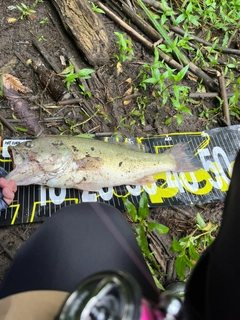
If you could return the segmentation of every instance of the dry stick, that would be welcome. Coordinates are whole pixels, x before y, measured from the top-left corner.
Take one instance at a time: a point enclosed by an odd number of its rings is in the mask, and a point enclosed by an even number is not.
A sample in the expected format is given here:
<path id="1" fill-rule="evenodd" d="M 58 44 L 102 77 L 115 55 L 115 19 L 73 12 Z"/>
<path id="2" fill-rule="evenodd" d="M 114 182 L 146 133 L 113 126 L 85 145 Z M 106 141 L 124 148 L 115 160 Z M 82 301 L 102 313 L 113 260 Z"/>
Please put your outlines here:
<path id="1" fill-rule="evenodd" d="M 74 104 L 82 102 L 84 100 L 81 98 L 75 98 L 77 99 L 72 99 L 64 100 L 57 102 L 57 106 L 66 105 Z"/>
<path id="2" fill-rule="evenodd" d="M 189 93 L 189 98 L 197 99 L 198 98 L 203 99 L 210 98 L 214 98 L 220 95 L 219 94 L 218 92 L 209 92 L 203 93 L 199 92 Z M 231 97 L 235 94 L 232 92 L 227 92 L 227 97 Z"/>
<path id="3" fill-rule="evenodd" d="M 62 71 L 61 70 L 55 63 L 51 57 L 45 49 L 36 39 L 32 38 L 32 42 L 33 44 L 38 50 L 45 59 L 56 73 L 58 74 Z"/>
<path id="4" fill-rule="evenodd" d="M 9 122 L 7 119 L 5 119 L 1 114 L 0 116 L 0 120 L 8 129 L 14 133 L 14 134 L 19 133 Z"/>
<path id="5" fill-rule="evenodd" d="M 161 40 L 162 40 L 162 38 L 160 34 L 151 26 L 144 20 L 141 18 L 127 6 L 125 4 L 124 6 L 124 1 L 120 0 L 118 1 L 123 5 L 121 8 L 122 11 L 146 34 L 151 40 L 155 42 Z M 117 6 L 117 3 L 116 4 Z"/>
<path id="6" fill-rule="evenodd" d="M 193 218 L 193 215 L 188 212 L 187 211 L 182 209 L 178 207 L 170 206 L 170 208 L 177 212 L 178 212 L 190 218 Z"/>
<path id="7" fill-rule="evenodd" d="M 155 0 L 143 0 L 143 2 L 157 9 L 161 9 L 159 10 L 165 11 L 165 10 L 160 2 L 159 2 Z M 166 6 L 166 9 L 172 11 L 172 9 L 168 6 Z M 172 13 L 175 14 L 177 13 Z"/>
<path id="8" fill-rule="evenodd" d="M 229 110 L 227 94 L 225 82 L 225 79 L 223 75 L 222 75 L 220 76 L 219 77 L 220 94 L 223 101 L 223 111 L 225 120 L 227 125 L 230 126 L 231 124 Z"/>
<path id="9" fill-rule="evenodd" d="M 238 26 L 234 31 L 230 37 L 227 44 L 228 48 L 230 46 L 232 41 L 236 35 L 236 34 L 239 30 L 240 26 L 240 22 L 239 21 Z"/>
<path id="10" fill-rule="evenodd" d="M 203 39 L 198 37 L 191 34 L 187 34 L 184 30 L 178 27 L 169 25 L 171 26 L 168 27 L 173 31 L 183 36 L 186 35 L 187 35 L 198 42 L 204 44 L 204 45 L 212 47 L 213 44 Z M 222 53 L 233 54 L 240 55 L 240 50 L 228 48 L 225 48 L 215 47 L 215 49 L 221 51 Z"/>
<path id="11" fill-rule="evenodd" d="M 154 49 L 154 45 L 151 42 L 147 40 L 127 24 L 124 22 L 106 7 L 100 2 L 98 1 L 97 0 L 96 4 L 98 7 L 105 11 L 105 14 L 117 23 L 123 28 L 131 35 L 144 45 L 151 51 L 155 50 Z M 214 82 L 212 78 L 208 76 L 208 75 L 195 65 L 186 58 L 187 64 L 189 64 L 189 70 L 191 71 L 201 79 L 203 79 L 204 83 L 213 91 L 219 91 L 219 89 L 218 85 Z M 165 62 L 173 68 L 177 69 L 178 70 L 182 70 L 183 66 L 171 58 L 169 56 L 159 49 L 158 48 L 159 55 Z"/>

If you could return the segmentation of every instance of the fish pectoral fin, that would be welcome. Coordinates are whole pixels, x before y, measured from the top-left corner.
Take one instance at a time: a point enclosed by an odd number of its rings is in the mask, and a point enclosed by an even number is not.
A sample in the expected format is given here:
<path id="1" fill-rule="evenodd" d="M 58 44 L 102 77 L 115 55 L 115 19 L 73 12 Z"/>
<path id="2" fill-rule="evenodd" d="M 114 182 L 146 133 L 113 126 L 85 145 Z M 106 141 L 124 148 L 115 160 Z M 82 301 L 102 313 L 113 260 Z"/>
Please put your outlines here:
<path id="1" fill-rule="evenodd" d="M 151 184 L 157 181 L 156 180 L 153 176 L 146 176 L 144 177 L 139 179 L 131 182 L 130 185 L 146 185 Z"/>

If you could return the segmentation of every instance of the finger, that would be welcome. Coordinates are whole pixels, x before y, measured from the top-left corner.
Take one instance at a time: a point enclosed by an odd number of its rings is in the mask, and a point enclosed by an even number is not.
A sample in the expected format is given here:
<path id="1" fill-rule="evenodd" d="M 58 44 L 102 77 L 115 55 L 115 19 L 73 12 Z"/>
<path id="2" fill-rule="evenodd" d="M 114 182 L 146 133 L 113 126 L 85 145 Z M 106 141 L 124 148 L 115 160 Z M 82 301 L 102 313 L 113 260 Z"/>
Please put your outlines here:
<path id="1" fill-rule="evenodd" d="M 15 193 L 17 190 L 17 186 L 15 180 L 7 180 L 7 185 L 6 186 Z"/>
<path id="2" fill-rule="evenodd" d="M 15 196 L 15 193 L 7 187 L 6 187 L 2 189 L 2 192 L 3 198 L 10 199 L 8 200 L 13 200 Z"/>
<path id="3" fill-rule="evenodd" d="M 0 180 L 0 188 L 3 188 L 7 186 L 8 180 L 6 180 L 6 179 L 1 177 Z"/>

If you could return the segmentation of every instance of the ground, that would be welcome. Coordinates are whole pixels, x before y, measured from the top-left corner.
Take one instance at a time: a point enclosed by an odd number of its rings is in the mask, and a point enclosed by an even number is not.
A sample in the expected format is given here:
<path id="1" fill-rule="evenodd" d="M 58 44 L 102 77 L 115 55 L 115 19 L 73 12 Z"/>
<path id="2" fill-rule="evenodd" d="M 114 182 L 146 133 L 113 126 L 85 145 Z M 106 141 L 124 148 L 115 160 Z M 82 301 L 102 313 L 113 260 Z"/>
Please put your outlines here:
<path id="1" fill-rule="evenodd" d="M 64 30 L 58 15 L 51 2 L 46 0 L 42 3 L 36 1 L 35 13 L 20 19 L 21 13 L 18 9 L 9 10 L 9 6 L 16 6 L 20 2 L 13 0 L 6 1 L 0 0 L 0 25 L 1 29 L 0 42 L 0 72 L 11 74 L 20 80 L 22 84 L 33 91 L 23 95 L 30 111 L 34 115 L 44 132 L 50 134 L 59 134 L 63 132 L 67 134 L 88 133 L 109 135 L 113 134 L 120 134 L 124 137 L 141 137 L 163 133 L 180 132 L 193 132 L 205 130 L 207 125 L 209 129 L 220 125 L 217 121 L 209 121 L 199 115 L 203 110 L 201 105 L 189 103 L 188 106 L 192 114 L 183 113 L 183 123 L 179 127 L 177 123 L 176 110 L 167 104 L 163 107 L 160 106 L 160 98 L 153 99 L 152 91 L 149 87 L 146 91 L 139 87 L 141 80 L 139 73 L 143 68 L 143 64 L 152 64 L 154 55 L 145 48 L 133 38 L 129 38 L 133 44 L 134 56 L 132 60 L 127 60 L 122 63 L 122 73 L 117 68 L 117 61 L 116 57 L 118 53 L 117 38 L 114 34 L 115 30 L 123 33 L 122 29 L 103 14 L 102 18 L 109 40 L 109 62 L 99 66 L 93 66 L 89 65 L 70 37 Z M 86 91 L 90 90 L 92 97 L 80 95 L 77 86 L 72 86 L 75 96 L 81 99 L 80 103 L 65 106 L 57 105 L 52 96 L 41 86 L 38 78 L 31 65 L 26 63 L 30 59 L 36 63 L 40 60 L 50 69 L 49 63 L 44 58 L 33 43 L 34 39 L 45 49 L 55 65 L 62 71 L 68 66 L 67 58 L 74 58 L 75 62 L 79 69 L 90 68 L 95 70 L 92 78 L 83 82 Z M 170 227 L 170 233 L 162 238 L 163 243 L 159 243 L 162 259 L 163 271 L 169 275 L 163 279 L 164 284 L 177 279 L 176 275 L 173 270 L 171 262 L 175 256 L 169 251 L 172 236 L 186 234 L 194 227 L 196 213 L 200 211 L 206 221 L 220 222 L 223 204 L 211 204 L 201 207 L 181 207 L 182 213 L 172 208 L 159 208 L 151 211 L 151 218 Z M 36 224 L 0 228 L 0 241 L 2 248 L 0 252 L 0 278 L 1 280 L 14 255 L 20 247 L 41 224 Z M 29 128 L 29 121 L 20 118 L 7 99 L 3 96 L 0 100 L 1 114 L 12 126 L 21 127 L 16 131 L 12 132 L 4 122 L 2 134 L 6 137 L 19 136 L 38 135 L 37 128 Z M 185 78 L 181 83 L 191 88 L 191 92 L 196 92 L 197 83 Z M 123 96 L 137 93 L 134 89 L 138 88 L 142 100 L 137 100 L 137 95 L 129 98 L 130 103 L 124 103 Z M 204 101 L 206 108 L 215 108 L 219 102 L 213 98 Z M 33 1 L 27 0 L 23 3 L 33 9 Z M 163 123 L 169 118 L 173 118 L 169 125 Z M 191 213 L 191 220 L 183 212 Z M 8 18 L 15 18 L 18 20 L 12 22 Z M 28 132 L 24 133 L 22 128 L 27 128 Z M 221 115 L 217 115 L 216 120 L 221 118 Z"/>

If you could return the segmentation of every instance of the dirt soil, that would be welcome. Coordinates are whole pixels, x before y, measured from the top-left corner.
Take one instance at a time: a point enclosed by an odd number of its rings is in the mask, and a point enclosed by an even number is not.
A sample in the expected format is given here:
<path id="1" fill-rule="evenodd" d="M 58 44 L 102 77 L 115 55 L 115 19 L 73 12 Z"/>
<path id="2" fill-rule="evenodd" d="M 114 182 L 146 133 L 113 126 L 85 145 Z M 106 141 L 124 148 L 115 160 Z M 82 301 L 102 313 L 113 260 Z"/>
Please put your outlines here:
<path id="1" fill-rule="evenodd" d="M 167 105 L 159 108 L 159 99 L 153 99 L 151 89 L 139 91 L 142 97 L 146 96 L 145 125 L 141 124 L 138 117 L 130 115 L 130 111 L 137 107 L 137 98 L 133 96 L 127 105 L 122 99 L 125 93 L 129 95 L 135 93 L 129 91 L 130 87 L 137 87 L 140 81 L 138 76 L 143 64 L 153 62 L 153 54 L 132 38 L 133 48 L 135 54 L 133 59 L 122 64 L 122 73 L 117 71 L 115 54 L 119 54 L 114 31 L 123 32 L 114 22 L 104 15 L 101 15 L 109 40 L 109 62 L 99 66 L 91 66 L 76 47 L 70 36 L 65 32 L 57 12 L 50 1 L 46 0 L 35 7 L 36 13 L 21 20 L 19 10 L 8 10 L 9 5 L 16 6 L 20 2 L 13 0 L 0 0 L 0 72 L 10 74 L 18 78 L 22 84 L 31 89 L 32 93 L 24 94 L 24 98 L 32 112 L 45 132 L 51 134 L 101 133 L 110 135 L 117 132 L 125 137 L 156 135 L 161 133 L 201 131 L 206 129 L 207 120 L 199 117 L 201 106 L 189 105 L 193 115 L 183 114 L 184 120 L 181 125 L 177 126 L 175 110 Z M 34 40 L 45 49 L 48 55 L 60 71 L 67 67 L 67 58 L 73 58 L 80 69 L 85 68 L 94 68 L 95 72 L 91 79 L 85 81 L 84 85 L 92 94 L 91 98 L 79 94 L 77 86 L 71 88 L 75 93 L 74 97 L 79 97 L 81 101 L 72 105 L 59 106 L 48 91 L 41 85 L 39 79 L 31 66 L 26 62 L 30 59 L 36 62 L 40 60 L 50 69 L 52 68 L 33 43 Z M 193 229 L 195 213 L 201 212 L 206 220 L 220 222 L 223 204 L 210 204 L 202 207 L 181 207 L 182 213 L 167 207 L 151 210 L 151 218 L 170 227 L 170 233 L 164 237 L 159 246 L 162 256 L 162 267 L 167 276 L 163 278 L 163 285 L 177 279 L 172 267 L 174 256 L 169 250 L 172 235 L 186 234 Z M 21 246 L 41 224 L 41 223 L 0 228 L 0 279 L 2 279 L 14 255 Z M 17 115 L 6 98 L 0 98 L 1 115 L 13 126 L 28 128 L 28 123 Z M 12 131 L 3 123 L 3 135 L 8 137 L 19 136 L 29 136 L 30 130 L 27 133 Z M 196 92 L 197 82 L 185 79 L 182 84 L 189 86 L 192 92 Z M 209 99 L 204 101 L 208 107 L 213 108 L 218 103 L 216 99 Z M 162 123 L 170 116 L 174 120 L 167 126 Z M 219 125 L 218 121 L 208 123 L 209 129 Z M 86 114 L 92 116 L 97 111 L 96 104 L 99 109 L 99 113 L 87 121 Z M 32 8 L 33 1 L 25 0 L 24 3 Z M 193 218 L 189 219 L 184 213 L 184 211 L 191 214 Z M 72 129 L 71 125 L 86 122 Z M 49 23 L 40 24 L 46 17 Z M 11 22 L 10 18 L 16 18 L 16 22 Z M 42 41 L 37 40 L 42 37 Z"/>

